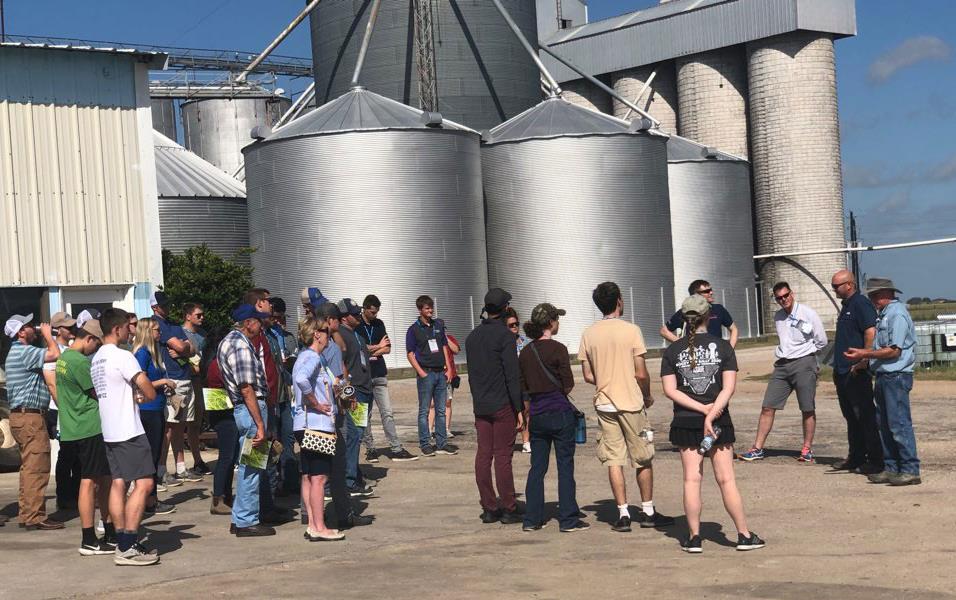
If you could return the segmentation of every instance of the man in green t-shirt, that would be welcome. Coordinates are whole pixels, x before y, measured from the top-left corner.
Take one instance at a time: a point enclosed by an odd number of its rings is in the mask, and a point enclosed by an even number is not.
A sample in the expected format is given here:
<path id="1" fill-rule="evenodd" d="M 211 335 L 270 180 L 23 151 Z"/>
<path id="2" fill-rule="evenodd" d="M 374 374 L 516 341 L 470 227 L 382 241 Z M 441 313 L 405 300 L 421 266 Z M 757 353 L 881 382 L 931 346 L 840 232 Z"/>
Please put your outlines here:
<path id="1" fill-rule="evenodd" d="M 72 346 L 61 354 L 56 363 L 56 384 L 59 414 L 61 447 L 78 458 L 81 478 L 78 501 L 78 507 L 82 530 L 82 539 L 79 553 L 84 556 L 113 553 L 116 547 L 116 533 L 109 516 L 110 471 L 101 426 L 98 402 L 91 376 L 90 356 L 95 353 L 101 344 L 102 333 L 98 320 L 89 320 L 78 331 Z M 94 527 L 94 496 L 98 496 L 105 532 L 103 539 L 97 539 Z"/>

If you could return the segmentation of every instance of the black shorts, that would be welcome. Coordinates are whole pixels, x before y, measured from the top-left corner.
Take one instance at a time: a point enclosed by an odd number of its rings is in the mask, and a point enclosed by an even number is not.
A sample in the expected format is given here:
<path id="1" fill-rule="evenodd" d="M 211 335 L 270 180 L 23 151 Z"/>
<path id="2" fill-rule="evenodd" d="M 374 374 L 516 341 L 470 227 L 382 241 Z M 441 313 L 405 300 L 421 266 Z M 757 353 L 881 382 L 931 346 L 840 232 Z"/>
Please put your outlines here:
<path id="1" fill-rule="evenodd" d="M 144 433 L 129 440 L 118 442 L 106 442 L 106 452 L 112 478 L 130 482 L 145 478 L 151 478 L 157 473 L 152 458 L 152 449 Z"/>
<path id="2" fill-rule="evenodd" d="M 85 479 L 93 479 L 112 476 L 106 452 L 106 446 L 101 433 L 96 435 L 78 440 L 60 441 L 60 454 L 65 454 L 75 456 L 80 466 L 80 478 Z"/>
<path id="3" fill-rule="evenodd" d="M 326 475 L 327 476 L 331 474 L 333 457 L 329 455 L 308 450 L 301 449 L 301 445 L 304 435 L 304 431 L 295 431 L 294 434 L 296 439 L 300 446 L 300 469 L 302 474 L 312 476 Z"/>
<path id="4" fill-rule="evenodd" d="M 682 448 L 698 448 L 704 438 L 703 427 L 695 428 L 686 428 L 671 425 L 669 440 L 675 447 Z M 713 446 L 732 444 L 735 442 L 734 426 L 730 425 L 720 425 L 721 431 L 720 435 Z"/>

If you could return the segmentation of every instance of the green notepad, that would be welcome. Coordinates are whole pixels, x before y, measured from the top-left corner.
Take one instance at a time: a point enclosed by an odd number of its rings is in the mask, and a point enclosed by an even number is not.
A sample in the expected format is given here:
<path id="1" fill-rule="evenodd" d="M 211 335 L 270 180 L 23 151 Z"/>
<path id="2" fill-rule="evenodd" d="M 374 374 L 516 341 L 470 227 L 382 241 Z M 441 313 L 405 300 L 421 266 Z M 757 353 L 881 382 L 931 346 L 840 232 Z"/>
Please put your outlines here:
<path id="1" fill-rule="evenodd" d="M 253 447 L 253 438 L 244 438 L 239 461 L 239 464 L 262 470 L 266 469 L 268 462 L 271 445 L 267 443 L 260 448 Z"/>
<path id="2" fill-rule="evenodd" d="M 203 396 L 205 409 L 209 411 L 233 410 L 234 406 L 227 393 L 226 390 L 218 388 L 203 388 Z"/>
<path id="3" fill-rule="evenodd" d="M 354 424 L 358 427 L 367 427 L 368 423 L 369 413 L 369 403 L 357 402 L 354 410 L 347 411 Z"/>

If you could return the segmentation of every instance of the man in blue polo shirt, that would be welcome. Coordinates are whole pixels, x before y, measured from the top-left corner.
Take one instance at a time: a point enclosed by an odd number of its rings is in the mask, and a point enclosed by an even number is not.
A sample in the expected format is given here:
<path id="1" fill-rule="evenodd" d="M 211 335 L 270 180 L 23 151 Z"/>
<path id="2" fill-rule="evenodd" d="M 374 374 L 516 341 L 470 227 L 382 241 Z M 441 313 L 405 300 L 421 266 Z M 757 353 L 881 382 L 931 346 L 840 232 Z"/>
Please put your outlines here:
<path id="1" fill-rule="evenodd" d="M 875 391 L 878 421 L 883 449 L 884 470 L 867 476 L 871 482 L 900 486 L 921 484 L 920 467 L 910 411 L 909 393 L 912 388 L 916 346 L 915 328 L 907 309 L 895 296 L 900 292 L 890 279 L 873 277 L 867 280 L 866 293 L 879 311 L 876 329 L 876 336 L 871 349 L 849 348 L 843 355 L 851 362 L 869 360 L 869 370 L 876 373 Z"/>
<path id="2" fill-rule="evenodd" d="M 709 282 L 700 279 L 692 282 L 688 287 L 688 294 L 692 296 L 696 294 L 704 297 L 710 305 L 710 318 L 707 328 L 710 335 L 723 339 L 722 328 L 728 328 L 730 346 L 735 348 L 739 333 L 731 315 L 723 305 L 714 302 L 714 290 Z M 671 343 L 678 341 L 680 337 L 675 332 L 681 329 L 684 323 L 681 311 L 677 311 L 660 329 L 660 335 Z"/>
<path id="3" fill-rule="evenodd" d="M 834 351 L 834 380 L 841 410 L 847 424 L 848 454 L 846 459 L 833 465 L 834 469 L 845 470 L 868 475 L 883 470 L 882 448 L 876 420 L 876 408 L 874 403 L 872 377 L 868 371 L 869 361 L 865 360 L 853 363 L 842 354 L 850 348 L 871 348 L 875 338 L 877 313 L 871 302 L 860 292 L 854 274 L 846 269 L 836 272 L 830 282 L 835 294 L 843 300 L 837 323 Z"/>

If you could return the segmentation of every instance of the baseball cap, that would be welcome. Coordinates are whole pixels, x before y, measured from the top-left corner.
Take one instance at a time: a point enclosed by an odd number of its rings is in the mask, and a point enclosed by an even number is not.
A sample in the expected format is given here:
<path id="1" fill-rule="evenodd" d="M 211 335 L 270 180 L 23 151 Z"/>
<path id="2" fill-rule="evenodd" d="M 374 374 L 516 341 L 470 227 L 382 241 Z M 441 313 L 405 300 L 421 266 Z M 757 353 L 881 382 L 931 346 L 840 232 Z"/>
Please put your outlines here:
<path id="1" fill-rule="evenodd" d="M 326 319 L 330 318 L 335 319 L 340 319 L 343 315 L 336 304 L 331 302 L 325 302 L 315 307 L 314 313 L 316 319 Z"/>
<path id="2" fill-rule="evenodd" d="M 76 326 L 80 328 L 84 328 L 85 323 L 93 319 L 99 319 L 100 315 L 99 311 L 95 309 L 88 309 L 83 311 L 76 317 Z"/>
<path id="3" fill-rule="evenodd" d="M 73 319 L 70 314 L 64 311 L 60 311 L 53 315 L 50 323 L 52 328 L 66 327 L 68 328 L 73 326 L 77 323 L 76 319 Z"/>
<path id="4" fill-rule="evenodd" d="M 240 323 L 241 322 L 251 318 L 260 319 L 268 318 L 272 315 L 257 311 L 253 305 L 247 304 L 241 304 L 234 309 L 231 315 L 234 322 Z"/>
<path id="5" fill-rule="evenodd" d="M 343 316 L 349 314 L 356 316 L 361 315 L 362 309 L 350 298 L 344 298 L 338 302 L 336 306 Z"/>
<path id="6" fill-rule="evenodd" d="M 92 335 L 102 340 L 104 337 L 104 333 L 102 330 L 100 323 L 98 319 L 90 319 L 84 325 L 82 329 Z"/>
<path id="7" fill-rule="evenodd" d="M 534 323 L 540 325 L 545 326 L 549 325 L 551 321 L 559 319 L 558 317 L 566 315 L 566 310 L 557 308 L 553 305 L 549 303 L 541 303 L 534 307 L 532 311 L 530 320 Z"/>
<path id="8" fill-rule="evenodd" d="M 681 311 L 684 314 L 696 314 L 700 315 L 708 312 L 712 309 L 709 303 L 701 294 L 695 294 L 688 297 L 682 302 Z"/>
<path id="9" fill-rule="evenodd" d="M 169 301 L 166 293 L 160 290 L 157 290 L 151 293 L 150 300 L 150 306 L 163 306 L 167 305 Z"/>
<path id="10" fill-rule="evenodd" d="M 20 330 L 26 325 L 33 321 L 33 314 L 31 313 L 25 316 L 16 314 L 10 317 L 6 322 L 4 331 L 7 336 L 11 338 L 15 338 Z"/>
<path id="11" fill-rule="evenodd" d="M 491 288 L 486 294 L 484 298 L 485 306 L 485 311 L 492 313 L 499 313 L 507 306 L 512 298 L 512 295 L 506 291 L 500 288 Z"/>
<path id="12" fill-rule="evenodd" d="M 301 290 L 300 298 L 303 305 L 307 304 L 316 307 L 329 301 L 321 292 L 319 288 L 315 287 L 306 287 Z"/>

